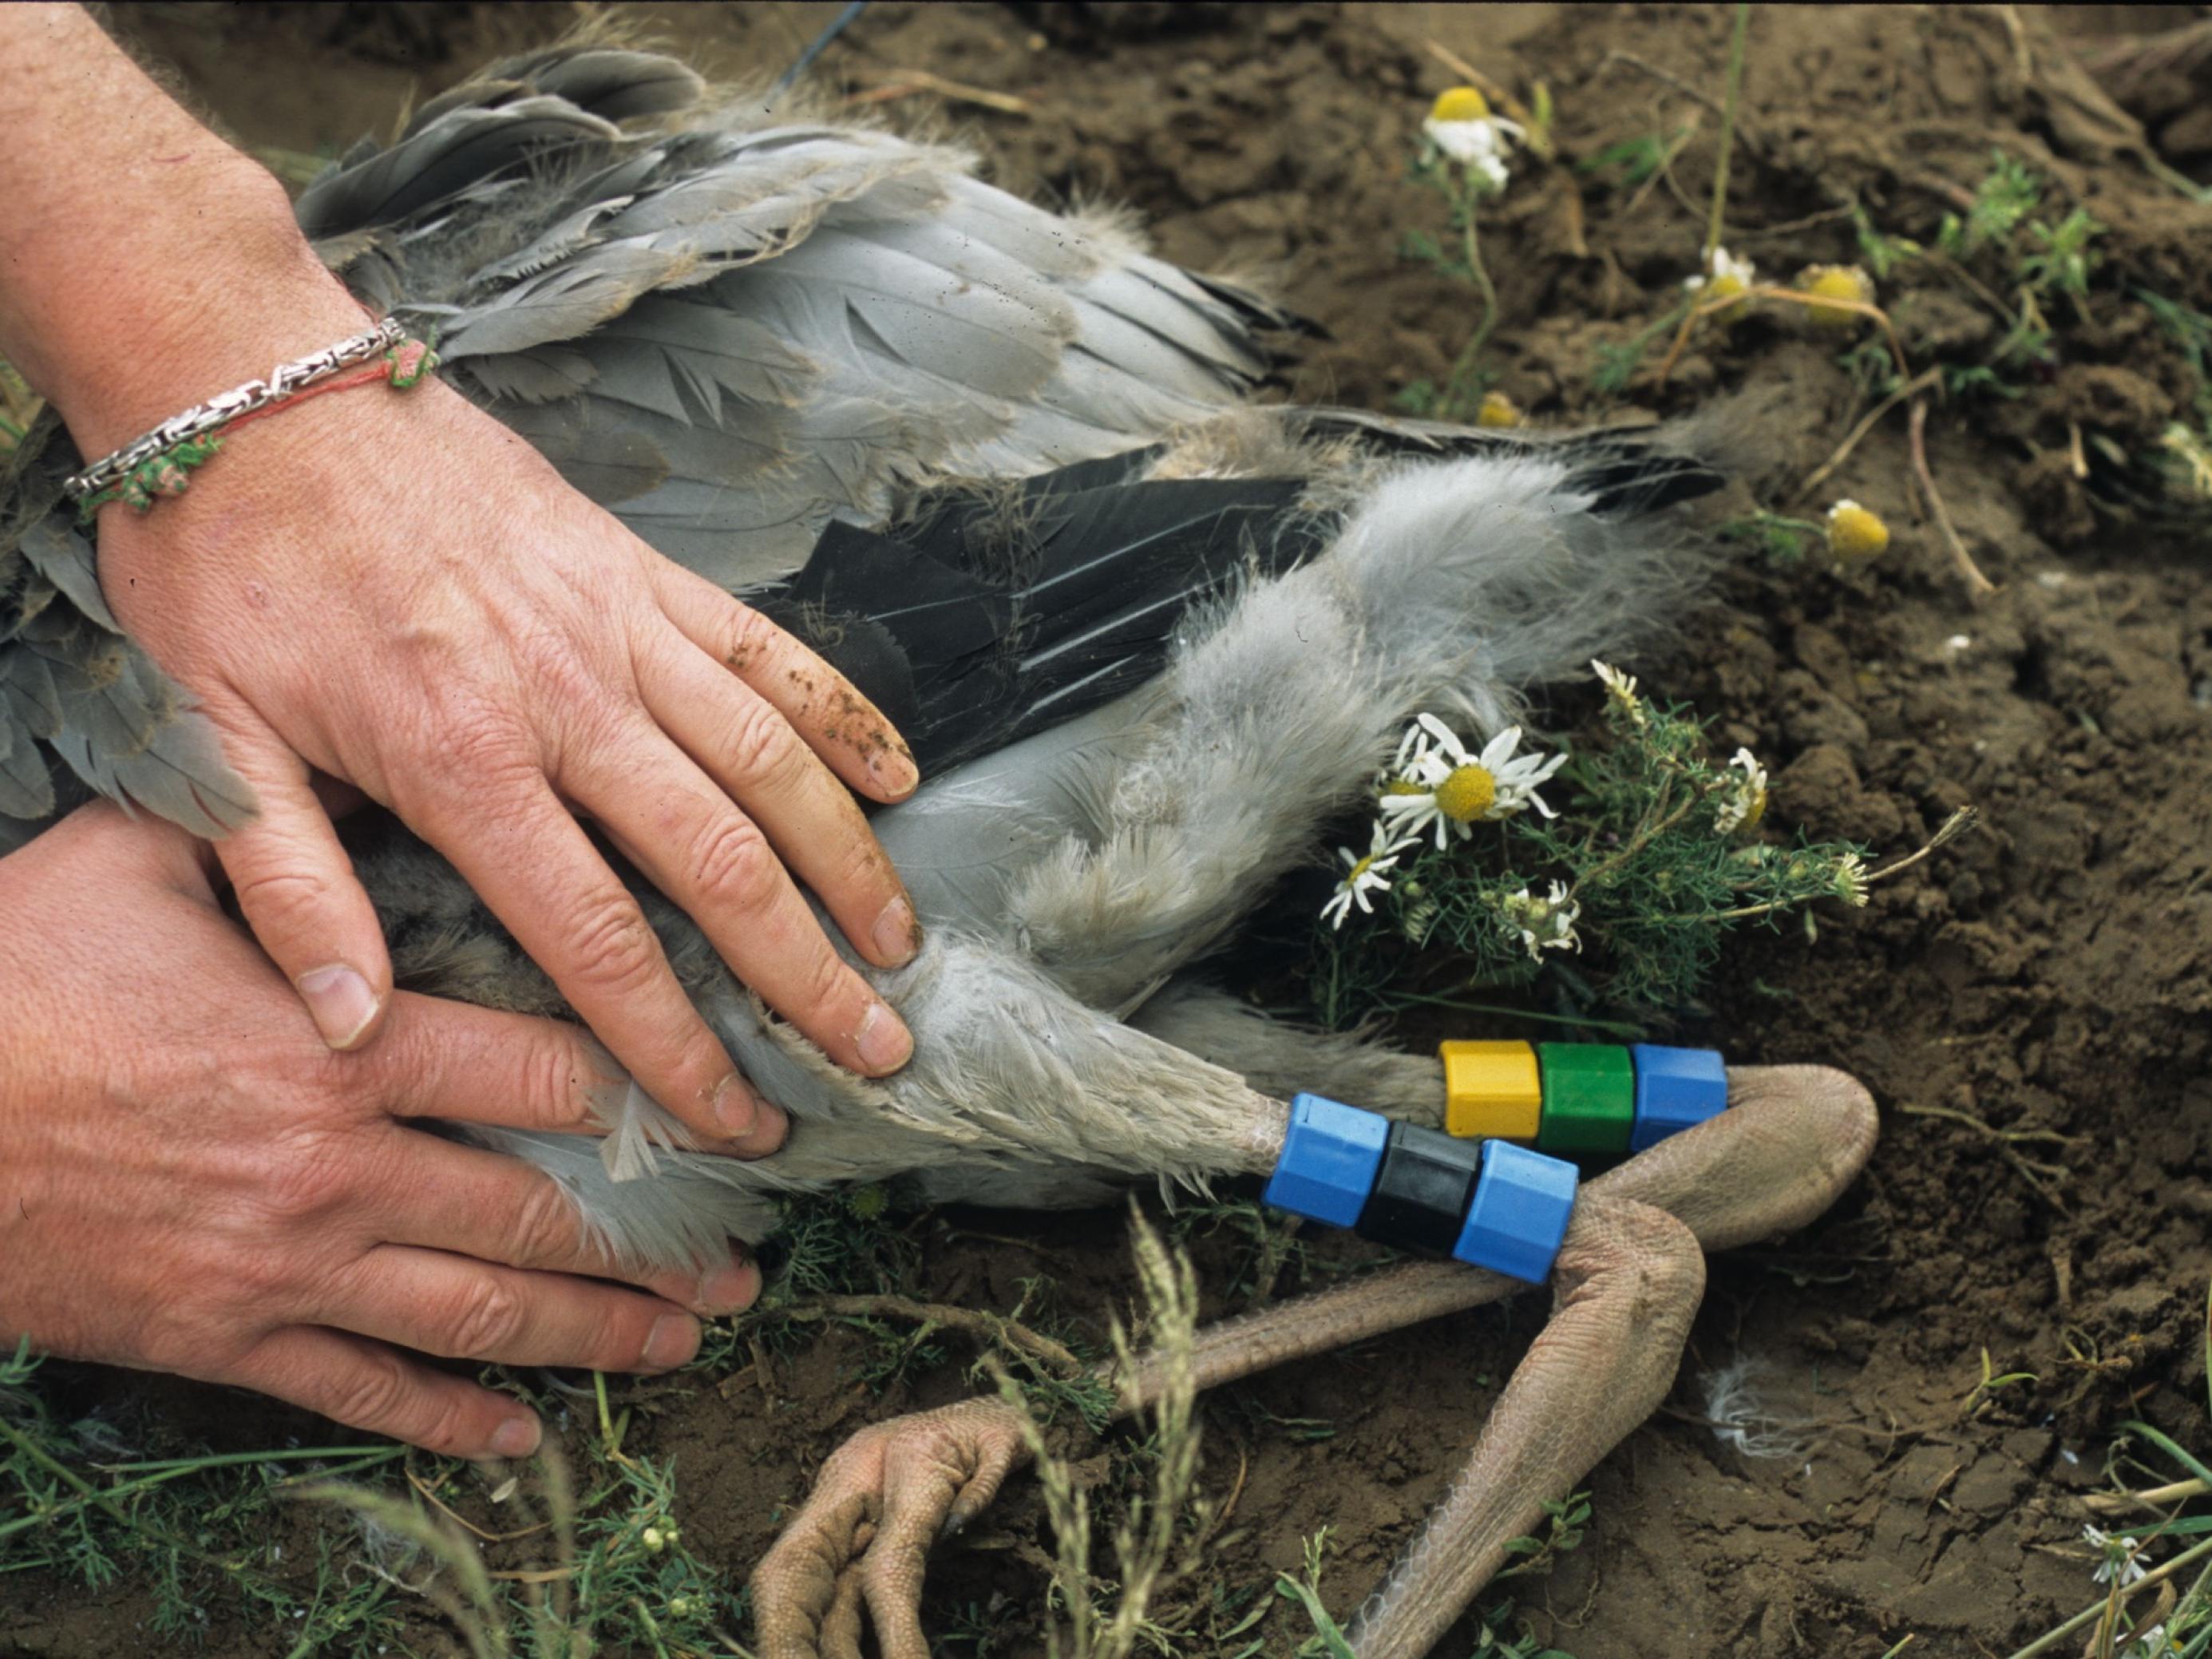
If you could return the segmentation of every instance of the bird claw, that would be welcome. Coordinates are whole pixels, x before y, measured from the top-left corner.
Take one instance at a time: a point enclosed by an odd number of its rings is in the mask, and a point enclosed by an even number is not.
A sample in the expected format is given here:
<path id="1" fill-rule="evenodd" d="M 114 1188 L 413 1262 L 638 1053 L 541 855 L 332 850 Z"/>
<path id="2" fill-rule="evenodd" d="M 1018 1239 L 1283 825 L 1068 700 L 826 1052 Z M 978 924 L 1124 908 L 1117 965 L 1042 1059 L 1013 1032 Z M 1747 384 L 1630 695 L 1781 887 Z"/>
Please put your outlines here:
<path id="1" fill-rule="evenodd" d="M 872 1623 L 882 1659 L 929 1659 L 919 1613 L 927 1552 L 937 1539 L 955 1534 L 988 1504 L 1005 1478 L 1028 1454 L 1020 1409 L 998 1399 L 979 1399 L 871 1426 L 854 1435 L 826 1462 L 811 1492 L 752 1576 L 760 1659 L 860 1659 L 863 1622 Z"/>

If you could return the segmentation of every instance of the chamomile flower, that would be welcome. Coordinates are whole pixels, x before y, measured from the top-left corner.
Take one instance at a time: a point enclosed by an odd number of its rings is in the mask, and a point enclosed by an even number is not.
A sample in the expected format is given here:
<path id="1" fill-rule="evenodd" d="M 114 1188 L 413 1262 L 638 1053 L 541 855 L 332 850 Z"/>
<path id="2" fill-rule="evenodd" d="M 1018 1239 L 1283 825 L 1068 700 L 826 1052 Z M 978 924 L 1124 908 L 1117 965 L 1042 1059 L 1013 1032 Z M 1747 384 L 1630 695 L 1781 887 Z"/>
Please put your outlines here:
<path id="1" fill-rule="evenodd" d="M 1525 423 L 1525 416 L 1510 398 L 1502 392 L 1492 390 L 1484 393 L 1476 412 L 1474 422 L 1479 428 L 1507 428 L 1520 427 Z"/>
<path id="2" fill-rule="evenodd" d="M 1684 289 L 1703 303 L 1745 295 L 1757 282 L 1756 266 L 1751 260 L 1731 255 L 1727 249 L 1716 246 L 1708 257 L 1705 271 L 1685 279 Z M 1746 307 L 1741 304 L 1724 307 L 1715 314 L 1723 322 L 1732 322 L 1743 314 Z"/>
<path id="3" fill-rule="evenodd" d="M 2194 495 L 2212 501 L 2212 446 L 2185 424 L 2176 421 L 2165 429 L 2159 445 L 2179 458 L 2179 468 Z"/>
<path id="4" fill-rule="evenodd" d="M 1575 925 L 1579 915 L 1579 904 L 1570 902 L 1569 890 L 1563 882 L 1553 879 L 1545 897 L 1534 897 L 1526 887 L 1501 902 L 1501 908 L 1509 924 L 1517 930 L 1533 960 L 1540 962 L 1543 949 L 1571 949 L 1579 953 L 1582 946 Z"/>
<path id="5" fill-rule="evenodd" d="M 1796 282 L 1798 290 L 1822 300 L 1848 303 L 1814 304 L 1807 306 L 1807 315 L 1815 325 L 1832 328 L 1848 328 L 1862 325 L 1865 319 L 1863 313 L 1853 307 L 1874 305 L 1876 290 L 1872 278 L 1860 267 L 1814 265 L 1800 273 Z"/>
<path id="6" fill-rule="evenodd" d="M 1373 827 L 1370 850 L 1363 856 L 1348 848 L 1339 848 L 1339 855 L 1347 867 L 1334 893 L 1323 908 L 1321 915 L 1340 931 L 1355 902 L 1363 914 L 1373 914 L 1368 894 L 1389 889 L 1389 873 L 1395 869 L 1400 855 L 1413 844 L 1413 838 L 1394 836 L 1389 826 L 1379 820 Z"/>
<path id="7" fill-rule="evenodd" d="M 1834 870 L 1835 896 L 1855 907 L 1863 908 L 1867 904 L 1869 879 L 1862 855 L 1853 852 L 1846 852 L 1838 858 Z"/>
<path id="8" fill-rule="evenodd" d="M 1423 137 L 1435 151 L 1465 169 L 1469 175 L 1485 181 L 1492 193 L 1504 191 L 1510 179 L 1505 157 L 1508 143 L 1526 139 L 1525 128 L 1493 114 L 1482 94 L 1473 87 L 1454 87 L 1438 96 L 1422 127 Z"/>
<path id="9" fill-rule="evenodd" d="M 2124 1589 L 2146 1577 L 2148 1571 L 2141 1559 L 2136 1539 L 2124 1535 L 2116 1536 L 2092 1525 L 2084 1525 L 2083 1540 L 2101 1553 L 2102 1559 L 2092 1575 L 2094 1583 L 2117 1583 Z"/>
<path id="10" fill-rule="evenodd" d="M 1829 550 L 1839 559 L 1848 561 L 1872 560 L 1886 550 L 1891 539 L 1887 526 L 1879 516 L 1850 499 L 1838 500 L 1827 512 L 1826 538 Z"/>
<path id="11" fill-rule="evenodd" d="M 1606 689 L 1609 702 L 1640 729 L 1648 725 L 1648 714 L 1638 693 L 1638 680 L 1601 660 L 1592 659 L 1591 667 Z"/>
<path id="12" fill-rule="evenodd" d="M 1470 752 L 1449 727 L 1432 714 L 1422 714 L 1416 725 L 1424 737 L 1417 742 L 1412 732 L 1401 747 L 1398 777 L 1385 788 L 1378 805 L 1384 819 L 1399 833 L 1417 837 L 1433 824 L 1437 848 L 1444 848 L 1450 835 L 1468 836 L 1475 821 L 1502 819 L 1532 805 L 1546 818 L 1557 816 L 1535 792 L 1565 763 L 1565 756 L 1515 756 L 1522 733 L 1517 726 L 1500 732 L 1477 755 Z"/>
<path id="13" fill-rule="evenodd" d="M 1767 772 L 1748 749 L 1740 747 L 1729 763 L 1731 769 L 1742 775 L 1731 779 L 1715 811 L 1715 830 L 1723 836 L 1755 828 L 1763 817 L 1767 803 Z"/>

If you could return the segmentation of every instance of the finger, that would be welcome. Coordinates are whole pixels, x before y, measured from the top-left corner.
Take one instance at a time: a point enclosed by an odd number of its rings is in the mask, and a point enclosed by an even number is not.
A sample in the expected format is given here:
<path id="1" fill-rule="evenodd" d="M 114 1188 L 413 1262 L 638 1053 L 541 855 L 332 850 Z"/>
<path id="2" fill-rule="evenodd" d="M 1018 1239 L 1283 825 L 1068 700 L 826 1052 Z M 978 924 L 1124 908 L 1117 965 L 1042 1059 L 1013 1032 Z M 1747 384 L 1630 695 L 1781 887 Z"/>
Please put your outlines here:
<path id="1" fill-rule="evenodd" d="M 871 1077 L 895 1071 L 911 1056 L 913 1040 L 897 1015 L 836 952 L 759 829 L 658 731 L 641 724 L 624 742 L 624 775 L 596 774 L 574 784 L 576 797 L 660 890 L 694 918 L 735 975 L 839 1065 Z"/>
<path id="2" fill-rule="evenodd" d="M 585 1029 L 563 1020 L 536 1018 L 402 991 L 394 994 L 383 1036 L 372 1054 L 373 1087 L 381 1104 L 396 1117 L 438 1119 L 565 1133 L 601 1134 L 620 1125 L 632 1087 L 623 1066 Z"/>
<path id="3" fill-rule="evenodd" d="M 446 814 L 427 822 L 430 839 L 556 983 L 573 1008 L 653 1097 L 696 1133 L 739 1156 L 762 1156 L 781 1145 L 787 1126 L 781 1111 L 761 1101 L 737 1073 L 726 1050 L 674 979 L 660 945 L 638 904 L 542 780 L 511 795 L 480 798 L 481 816 L 464 823 Z"/>
<path id="4" fill-rule="evenodd" d="M 671 636 L 669 648 L 640 666 L 641 685 L 648 708 L 663 728 L 757 823 L 792 872 L 811 888 L 857 949 L 878 967 L 899 968 L 911 962 L 920 945 L 915 910 L 895 870 L 848 790 L 824 768 L 782 714 L 746 686 L 734 682 L 685 641 Z"/>
<path id="5" fill-rule="evenodd" d="M 652 575 L 665 614 L 693 643 L 769 702 L 848 785 L 886 803 L 902 799 L 915 789 L 920 777 L 911 751 L 896 727 L 841 674 L 794 638 L 707 580 L 666 560 L 655 560 Z"/>
<path id="6" fill-rule="evenodd" d="M 272 1331 L 246 1356 L 229 1378 L 240 1384 L 306 1407 L 346 1425 L 416 1445 L 435 1454 L 470 1459 L 520 1458 L 535 1451 L 542 1435 L 541 1425 L 527 1407 L 503 1395 L 408 1358 L 386 1346 L 344 1333 L 307 1325 Z"/>
<path id="7" fill-rule="evenodd" d="M 404 1163 L 404 1189 L 394 1194 L 388 1225 L 390 1243 L 434 1250 L 525 1271 L 584 1275 L 633 1285 L 700 1314 L 718 1315 L 739 1311 L 756 1300 L 762 1283 L 757 1267 L 741 1253 L 726 1252 L 700 1272 L 629 1266 L 608 1251 L 587 1225 L 577 1201 L 558 1182 L 532 1164 L 498 1152 L 416 1136 L 422 1144 Z"/>
<path id="8" fill-rule="evenodd" d="M 552 1273 L 526 1273 L 441 1251 L 384 1244 L 364 1255 L 319 1311 L 325 1322 L 371 1337 L 448 1358 L 519 1365 L 568 1366 L 600 1370 L 662 1372 L 687 1362 L 697 1351 L 701 1328 L 692 1315 L 667 1301 L 613 1285 Z"/>
<path id="9" fill-rule="evenodd" d="M 334 1050 L 356 1049 L 374 1036 L 389 1004 L 392 973 L 377 915 L 309 781 L 308 768 L 272 738 L 240 758 L 239 769 L 255 789 L 260 808 L 255 817 L 215 845 L 245 920 L 265 951 L 293 983 L 325 1042 Z"/>

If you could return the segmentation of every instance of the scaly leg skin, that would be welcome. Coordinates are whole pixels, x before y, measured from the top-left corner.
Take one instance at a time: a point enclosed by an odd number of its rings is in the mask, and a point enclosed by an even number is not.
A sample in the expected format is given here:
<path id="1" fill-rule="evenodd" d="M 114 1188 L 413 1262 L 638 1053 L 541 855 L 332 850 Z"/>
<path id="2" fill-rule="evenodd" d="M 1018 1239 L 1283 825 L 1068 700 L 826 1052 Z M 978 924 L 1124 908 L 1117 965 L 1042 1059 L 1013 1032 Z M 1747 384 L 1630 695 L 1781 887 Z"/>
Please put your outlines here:
<path id="1" fill-rule="evenodd" d="M 1730 1110 L 1585 1184 L 1554 1270 L 1555 1314 L 1510 1379 L 1468 1460 L 1421 1532 L 1349 1631 L 1358 1659 L 1420 1659 L 1505 1561 L 1507 1542 L 1535 1528 L 1545 1502 L 1563 1497 L 1662 1401 L 1672 1380 L 1704 1287 L 1703 1252 L 1765 1238 L 1809 1223 L 1834 1201 L 1871 1154 L 1877 1126 L 1871 1097 L 1852 1079 L 1825 1067 L 1734 1068 Z M 928 1542 L 973 1518 L 1024 1455 L 1018 1417 L 1004 1401 L 980 1400 L 864 1430 L 830 1460 L 810 1498 L 754 1575 L 763 1659 L 858 1659 L 864 1604 L 885 1659 L 927 1659 L 917 1611 Z M 1204 1388 L 1507 1296 L 1525 1286 L 1449 1261 L 1406 1264 L 1292 1303 L 1218 1324 L 1198 1336 L 1198 1382 Z M 1161 1378 L 1144 1358 L 1120 1385 L 1125 1416 L 1156 1398 Z"/>

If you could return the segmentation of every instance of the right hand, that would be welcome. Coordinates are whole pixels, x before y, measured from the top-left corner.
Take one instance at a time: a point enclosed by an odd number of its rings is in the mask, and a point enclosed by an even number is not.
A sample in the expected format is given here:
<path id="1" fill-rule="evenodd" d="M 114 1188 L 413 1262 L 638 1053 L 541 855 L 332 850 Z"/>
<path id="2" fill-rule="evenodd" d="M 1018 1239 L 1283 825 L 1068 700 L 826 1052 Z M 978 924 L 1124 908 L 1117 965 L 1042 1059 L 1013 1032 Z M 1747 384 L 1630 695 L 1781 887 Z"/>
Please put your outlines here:
<path id="1" fill-rule="evenodd" d="M 527 1455 L 540 1426 L 517 1401 L 422 1363 L 402 1348 L 477 1361 L 622 1370 L 665 1370 L 690 1358 L 700 1340 L 695 1313 L 735 1311 L 758 1294 L 757 1269 L 735 1255 L 698 1278 L 629 1275 L 589 1245 L 574 1205 L 550 1178 L 520 1161 L 419 1132 L 407 1120 L 427 1116 L 562 1132 L 592 1131 L 594 1098 L 625 1085 L 576 1027 L 401 993 L 380 1042 L 357 1054 L 331 1052 L 283 977 L 217 906 L 207 848 L 179 830 L 100 804 L 81 810 L 0 863 L 0 906 L 11 938 L 0 960 L 0 1346 L 26 1336 L 41 1351 L 247 1387 L 439 1453 L 471 1457 Z"/>

